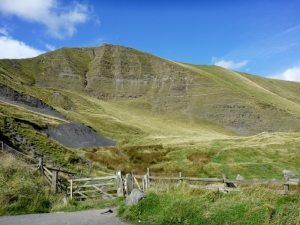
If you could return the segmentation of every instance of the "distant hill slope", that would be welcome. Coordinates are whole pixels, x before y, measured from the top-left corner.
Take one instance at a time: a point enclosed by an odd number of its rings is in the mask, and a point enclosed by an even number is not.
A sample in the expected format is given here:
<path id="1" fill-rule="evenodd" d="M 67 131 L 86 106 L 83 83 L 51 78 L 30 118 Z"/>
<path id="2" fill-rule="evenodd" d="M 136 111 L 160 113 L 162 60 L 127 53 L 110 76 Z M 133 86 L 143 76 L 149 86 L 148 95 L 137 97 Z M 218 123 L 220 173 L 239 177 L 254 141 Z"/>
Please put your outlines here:
<path id="1" fill-rule="evenodd" d="M 79 95 L 96 98 L 116 105 L 121 104 L 122 108 L 126 104 L 134 109 L 140 108 L 155 112 L 162 112 L 166 114 L 181 116 L 193 120 L 202 120 L 242 135 L 256 134 L 264 131 L 269 132 L 279 131 L 286 132 L 300 130 L 300 101 L 297 97 L 300 93 L 300 83 L 273 80 L 247 74 L 239 73 L 215 66 L 207 66 L 193 65 L 175 62 L 164 59 L 130 48 L 105 44 L 101 47 L 89 48 L 64 48 L 29 59 L 15 60 L 0 60 L 0 76 L 1 84 L 21 93 L 25 93 L 34 97 L 40 98 L 66 116 L 81 122 L 78 109 L 77 96 L 69 93 L 74 92 Z M 112 138 L 116 132 L 107 127 L 100 127 L 92 124 L 90 119 L 89 125 Z M 123 125 L 131 130 L 139 129 L 137 124 L 133 126 L 118 118 Z"/>

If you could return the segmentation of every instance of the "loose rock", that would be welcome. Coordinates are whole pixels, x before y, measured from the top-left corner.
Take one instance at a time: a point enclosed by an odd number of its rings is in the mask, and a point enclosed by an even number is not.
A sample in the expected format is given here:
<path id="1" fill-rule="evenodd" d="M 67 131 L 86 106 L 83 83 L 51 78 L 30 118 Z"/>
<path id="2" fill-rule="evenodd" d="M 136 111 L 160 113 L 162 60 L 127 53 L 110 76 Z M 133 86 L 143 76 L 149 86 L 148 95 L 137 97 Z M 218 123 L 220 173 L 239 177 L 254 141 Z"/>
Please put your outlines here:
<path id="1" fill-rule="evenodd" d="M 137 189 L 133 189 L 131 193 L 126 199 L 126 205 L 130 206 L 131 205 L 135 205 L 139 203 L 139 202 L 145 198 L 146 198 L 146 196 L 141 190 Z"/>

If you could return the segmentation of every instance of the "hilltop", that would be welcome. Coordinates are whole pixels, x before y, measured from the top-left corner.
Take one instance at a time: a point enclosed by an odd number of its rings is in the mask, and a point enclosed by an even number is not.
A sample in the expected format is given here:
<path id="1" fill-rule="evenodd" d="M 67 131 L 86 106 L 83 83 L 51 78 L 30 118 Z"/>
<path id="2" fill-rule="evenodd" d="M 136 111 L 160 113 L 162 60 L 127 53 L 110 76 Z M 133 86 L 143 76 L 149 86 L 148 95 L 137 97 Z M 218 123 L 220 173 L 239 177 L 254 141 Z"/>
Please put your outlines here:
<path id="1" fill-rule="evenodd" d="M 231 167 L 225 156 L 221 159 L 217 159 L 226 148 L 234 152 L 240 146 L 240 152 L 249 151 L 260 140 L 267 140 L 265 150 L 257 155 L 266 154 L 276 140 L 282 140 L 276 147 L 282 149 L 286 140 L 298 139 L 298 133 L 300 126 L 300 87 L 299 83 L 275 80 L 229 70 L 217 66 L 195 65 L 171 61 L 127 47 L 104 44 L 100 47 L 80 48 L 64 48 L 29 59 L 10 60 L 6 59 L 0 60 L 0 117 L 1 137 L 15 147 L 26 152 L 35 150 L 52 157 L 61 165 L 70 166 L 79 162 L 84 157 L 94 160 L 99 169 L 108 172 L 117 166 L 128 171 L 140 166 L 141 170 L 150 165 L 157 171 L 184 171 L 191 173 L 198 171 L 207 175 L 226 171 L 232 173 L 245 166 L 241 164 Z M 81 133 L 96 132 L 112 144 L 118 143 L 116 147 L 102 148 L 92 140 L 84 149 L 74 149 L 74 145 L 66 146 L 47 131 L 58 129 L 65 124 L 83 124 L 92 130 Z M 275 173 L 288 165 L 283 163 L 277 169 L 269 168 Z M 151 161 L 158 152 L 163 155 Z M 292 150 L 296 155 L 296 149 L 292 146 Z M 136 159 L 133 152 L 140 155 Z M 234 143 L 232 149 L 228 143 Z M 129 161 L 122 164 L 120 160 Z M 290 169 L 297 165 L 292 163 Z M 72 132 L 77 135 L 82 135 L 77 132 Z M 221 165 L 226 162 L 226 168 Z M 272 163 L 269 158 L 268 164 Z"/>

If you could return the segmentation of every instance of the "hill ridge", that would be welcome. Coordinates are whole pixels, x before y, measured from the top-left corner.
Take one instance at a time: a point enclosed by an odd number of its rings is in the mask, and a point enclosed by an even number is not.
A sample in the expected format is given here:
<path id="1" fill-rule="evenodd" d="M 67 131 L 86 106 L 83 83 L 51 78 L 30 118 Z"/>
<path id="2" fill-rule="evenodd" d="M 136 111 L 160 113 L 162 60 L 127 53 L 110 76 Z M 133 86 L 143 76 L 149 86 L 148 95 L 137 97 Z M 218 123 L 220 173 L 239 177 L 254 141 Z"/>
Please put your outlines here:
<path id="1" fill-rule="evenodd" d="M 126 102 L 126 104 L 145 105 L 153 112 L 161 111 L 167 114 L 179 115 L 183 117 L 207 121 L 243 135 L 255 134 L 265 131 L 291 131 L 300 129 L 300 121 L 298 117 L 300 110 L 300 104 L 275 93 L 270 89 L 260 86 L 260 80 L 247 75 L 215 66 L 195 65 L 171 61 L 127 47 L 106 44 L 99 47 L 81 48 L 62 48 L 31 59 L 15 60 L 0 60 L 0 72 L 3 85 L 19 90 L 32 96 L 40 96 L 48 104 L 56 108 L 62 113 L 72 112 L 77 113 L 76 105 L 72 96 L 62 90 L 74 91 L 79 94 L 110 102 Z M 274 80 L 273 82 L 279 85 L 283 84 Z M 106 128 L 97 128 L 104 131 Z"/>

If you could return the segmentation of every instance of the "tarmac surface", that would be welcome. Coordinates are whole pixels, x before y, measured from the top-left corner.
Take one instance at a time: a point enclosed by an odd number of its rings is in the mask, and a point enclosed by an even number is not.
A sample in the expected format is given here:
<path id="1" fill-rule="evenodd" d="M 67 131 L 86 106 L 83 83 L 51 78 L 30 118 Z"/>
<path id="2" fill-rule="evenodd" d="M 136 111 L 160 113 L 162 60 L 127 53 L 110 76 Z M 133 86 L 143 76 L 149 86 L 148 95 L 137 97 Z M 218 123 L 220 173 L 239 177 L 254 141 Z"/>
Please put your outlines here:
<path id="1" fill-rule="evenodd" d="M 0 217 L 0 225 L 129 225 L 129 224 L 121 221 L 116 216 L 114 212 L 109 212 L 108 213 L 109 209 L 102 209 L 98 210 L 93 210 L 73 212 L 44 213 L 42 214 L 31 214 L 12 216 L 6 216 Z"/>

